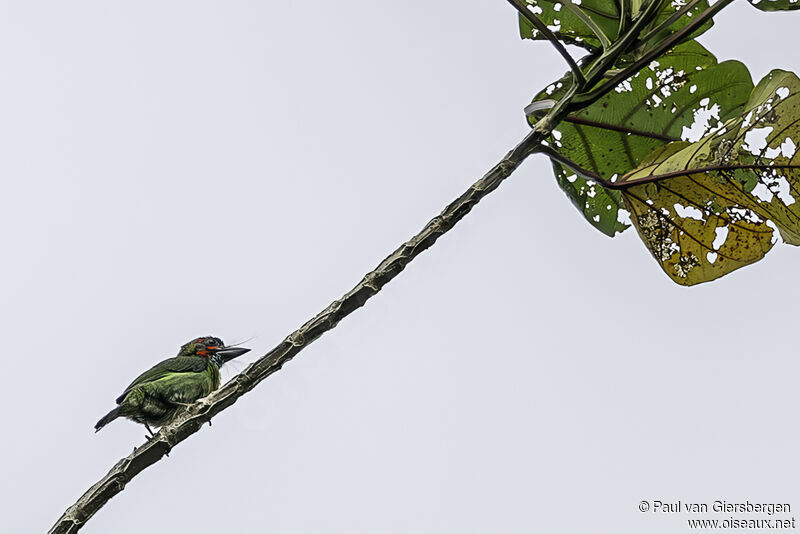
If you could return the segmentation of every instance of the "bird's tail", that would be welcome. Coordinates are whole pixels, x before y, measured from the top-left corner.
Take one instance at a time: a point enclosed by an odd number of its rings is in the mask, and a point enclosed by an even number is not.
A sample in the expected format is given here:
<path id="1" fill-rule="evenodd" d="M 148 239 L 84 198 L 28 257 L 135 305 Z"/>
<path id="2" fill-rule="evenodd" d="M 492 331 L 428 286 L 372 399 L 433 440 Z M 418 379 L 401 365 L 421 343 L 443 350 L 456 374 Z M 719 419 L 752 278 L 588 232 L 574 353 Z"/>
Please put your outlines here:
<path id="1" fill-rule="evenodd" d="M 109 423 L 118 417 L 119 417 L 119 413 L 120 407 L 116 407 L 98 421 L 94 427 L 96 432 Z"/>

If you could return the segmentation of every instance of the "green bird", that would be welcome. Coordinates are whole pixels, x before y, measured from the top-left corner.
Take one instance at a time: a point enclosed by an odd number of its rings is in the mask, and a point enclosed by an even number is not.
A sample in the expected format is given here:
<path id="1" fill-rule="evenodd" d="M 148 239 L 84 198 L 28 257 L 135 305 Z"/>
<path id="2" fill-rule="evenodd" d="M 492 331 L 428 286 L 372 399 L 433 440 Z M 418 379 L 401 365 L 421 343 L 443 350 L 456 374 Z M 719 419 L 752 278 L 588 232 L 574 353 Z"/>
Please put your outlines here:
<path id="1" fill-rule="evenodd" d="M 160 427 L 170 422 L 178 412 L 180 408 L 206 396 L 219 387 L 220 381 L 220 367 L 225 363 L 250 351 L 250 349 L 239 347 L 226 347 L 221 339 L 214 337 L 199 337 L 183 345 L 176 356 L 160 362 L 134 380 L 116 400 L 117 406 L 95 424 L 96 432 L 116 418 L 124 417 L 144 425 L 152 437 L 154 435 L 150 425 Z"/>

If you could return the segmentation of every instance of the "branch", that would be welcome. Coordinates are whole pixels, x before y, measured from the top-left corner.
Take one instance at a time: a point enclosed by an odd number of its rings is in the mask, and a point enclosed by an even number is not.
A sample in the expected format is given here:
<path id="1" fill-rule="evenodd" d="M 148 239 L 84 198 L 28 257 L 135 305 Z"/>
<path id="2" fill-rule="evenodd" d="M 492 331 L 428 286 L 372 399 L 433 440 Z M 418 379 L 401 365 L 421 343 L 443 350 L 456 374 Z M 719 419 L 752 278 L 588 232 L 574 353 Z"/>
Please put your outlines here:
<path id="1" fill-rule="evenodd" d="M 428 223 L 420 232 L 396 249 L 347 293 L 327 307 L 292 333 L 276 347 L 254 362 L 216 391 L 192 404 L 146 443 L 121 460 L 100 480 L 86 491 L 61 517 L 50 530 L 48 534 L 74 534 L 108 501 L 123 490 L 128 482 L 145 469 L 160 460 L 178 444 L 197 431 L 214 416 L 229 407 L 263 380 L 279 370 L 297 354 L 364 304 L 394 278 L 415 258 L 432 245 L 469 213 L 476 204 L 500 185 L 528 156 L 536 151 L 541 142 L 564 117 L 571 99 L 578 89 L 574 84 L 559 102 L 535 125 L 533 129 L 488 172 Z"/>
<path id="2" fill-rule="evenodd" d="M 574 74 L 578 83 L 582 88 L 585 84 L 584 76 L 580 68 L 572 57 L 559 40 L 540 19 L 527 8 L 527 3 L 523 0 L 508 0 L 509 3 L 541 33 L 550 41 L 559 53 L 565 60 Z"/>
<path id="3" fill-rule="evenodd" d="M 435 217 L 416 235 L 395 250 L 348 292 L 292 333 L 276 347 L 254 362 L 219 389 L 195 403 L 179 414 L 173 422 L 163 428 L 149 441 L 121 460 L 101 479 L 84 493 L 61 517 L 50 530 L 48 534 L 73 534 L 79 531 L 93 515 L 115 495 L 121 492 L 134 477 L 163 458 L 175 446 L 196 432 L 216 415 L 233 404 L 262 381 L 279 370 L 297 354 L 361 306 L 401 272 L 415 258 L 456 225 L 479 202 L 507 179 L 529 155 L 541 150 L 541 143 L 570 110 L 589 104 L 583 101 L 579 107 L 575 94 L 584 88 L 586 82 L 593 84 L 602 77 L 658 11 L 656 6 L 666 0 L 654 0 L 623 37 L 589 67 L 589 73 L 586 77 L 563 46 L 547 27 L 527 9 L 523 0 L 507 0 L 548 38 L 569 64 L 574 76 L 574 82 L 567 92 L 514 148 L 479 180 Z M 733 0 L 721 0 L 692 23 L 673 35 L 648 55 L 651 59 L 694 29 L 696 23 L 708 18 Z M 605 93 L 616 85 L 609 82 L 600 88 Z M 632 67 L 623 71 L 624 79 L 631 75 Z"/>

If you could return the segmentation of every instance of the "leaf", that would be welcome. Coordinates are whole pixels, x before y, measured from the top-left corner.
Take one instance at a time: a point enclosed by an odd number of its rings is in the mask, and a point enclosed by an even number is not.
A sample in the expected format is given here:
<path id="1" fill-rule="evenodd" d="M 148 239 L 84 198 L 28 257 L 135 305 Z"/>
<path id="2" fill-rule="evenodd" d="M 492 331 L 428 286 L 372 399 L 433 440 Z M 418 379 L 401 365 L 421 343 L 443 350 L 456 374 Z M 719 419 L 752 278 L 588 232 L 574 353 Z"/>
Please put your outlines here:
<path id="1" fill-rule="evenodd" d="M 648 155 L 658 148 L 688 135 L 702 126 L 702 118 L 714 112 L 721 121 L 741 113 L 753 87 L 749 73 L 742 63 L 735 61 L 717 62 L 713 55 L 695 41 L 689 41 L 673 49 L 619 87 L 588 107 L 570 115 L 559 125 L 549 143 L 559 154 L 579 167 L 610 181 L 640 166 Z M 590 223 L 608 235 L 623 231 L 627 224 L 610 225 L 607 219 L 625 219 L 625 213 L 618 213 L 624 206 L 620 193 L 602 186 L 577 174 L 573 181 L 566 182 L 572 175 L 561 166 L 555 171 L 559 184 Z M 569 76 L 538 94 L 534 102 L 560 98 L 568 83 Z M 596 191 L 590 196 L 585 195 L 590 187 Z M 529 117 L 530 124 L 535 123 L 535 118 Z M 600 213 L 602 222 L 594 219 Z M 610 205 L 613 213 L 608 213 Z"/>
<path id="2" fill-rule="evenodd" d="M 532 13 L 539 17 L 559 39 L 568 43 L 592 49 L 599 48 L 601 43 L 592 30 L 576 15 L 569 9 L 564 7 L 564 2 L 569 2 L 589 16 L 608 38 L 613 41 L 618 35 L 620 14 L 616 2 L 612 0 L 586 0 L 578 4 L 570 0 L 527 0 L 530 5 Z M 520 34 L 523 39 L 546 39 L 520 14 Z"/>
<path id="3" fill-rule="evenodd" d="M 620 14 L 617 0 L 609 0 L 527 0 L 533 13 L 541 19 L 554 33 L 559 40 L 592 50 L 600 48 L 602 43 L 591 27 L 575 14 L 575 10 L 581 10 L 602 32 L 612 42 L 619 36 Z M 703 0 L 672 24 L 664 34 L 658 37 L 662 38 L 686 25 L 697 15 L 709 7 L 707 0 Z M 526 39 L 545 39 L 521 14 L 519 20 L 521 38 Z M 670 2 L 659 15 L 651 27 L 655 27 L 664 22 L 685 4 L 681 2 Z M 692 37 L 699 35 L 712 26 L 713 22 L 709 20 L 694 33 Z M 643 33 L 647 32 L 647 27 Z"/>
<path id="4" fill-rule="evenodd" d="M 790 71 L 774 70 L 763 79 L 753 91 L 744 111 L 694 143 L 672 143 L 654 152 L 640 168 L 620 178 L 615 185 L 620 187 L 640 236 L 668 275 L 679 284 L 691 285 L 712 280 L 762 258 L 774 243 L 773 228 L 777 228 L 786 243 L 800 245 L 800 157 L 796 151 L 800 141 L 800 79 Z"/>
<path id="5" fill-rule="evenodd" d="M 800 0 L 749 0 L 754 7 L 763 11 L 774 11 L 795 10 L 800 9 Z"/>
<path id="6" fill-rule="evenodd" d="M 557 162 L 552 162 L 558 184 L 566 193 L 576 207 L 592 225 L 605 234 L 611 237 L 627 229 L 629 225 L 619 219 L 619 211 L 624 208 L 624 201 L 620 191 L 603 188 L 594 181 L 582 177 L 567 169 Z"/>
<path id="7" fill-rule="evenodd" d="M 735 186 L 725 182 L 721 183 L 713 175 L 700 173 L 682 178 L 636 186 L 626 189 L 623 194 L 631 213 L 631 218 L 640 236 L 669 277 L 681 285 L 692 285 L 714 279 L 762 258 L 773 245 L 773 231 L 762 218 L 746 207 L 746 200 Z"/>

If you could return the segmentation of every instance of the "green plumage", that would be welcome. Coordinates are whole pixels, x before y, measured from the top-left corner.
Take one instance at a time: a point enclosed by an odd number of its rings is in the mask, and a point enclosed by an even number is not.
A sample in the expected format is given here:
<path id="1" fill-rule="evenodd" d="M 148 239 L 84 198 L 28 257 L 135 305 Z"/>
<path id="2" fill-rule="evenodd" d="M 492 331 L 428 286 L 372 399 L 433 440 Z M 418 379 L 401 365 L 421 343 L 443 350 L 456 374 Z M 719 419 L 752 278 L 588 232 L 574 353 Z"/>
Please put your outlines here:
<path id="1" fill-rule="evenodd" d="M 148 429 L 152 426 L 163 426 L 171 421 L 182 406 L 186 406 L 207 395 L 219 387 L 220 381 L 219 368 L 223 363 L 248 351 L 249 349 L 225 347 L 219 338 L 205 337 L 196 339 L 181 347 L 178 356 L 164 360 L 136 378 L 116 400 L 118 406 L 101 419 L 95 426 L 96 431 L 118 417 L 124 417 L 145 425 Z"/>
<path id="2" fill-rule="evenodd" d="M 190 404 L 199 399 L 206 396 L 219 387 L 220 375 L 218 366 L 208 358 L 200 356 L 188 356 L 171 358 L 159 363 L 132 382 L 117 400 L 119 407 L 119 416 L 127 417 L 135 421 L 155 426 L 162 426 L 170 421 L 176 414 L 180 406 Z"/>

